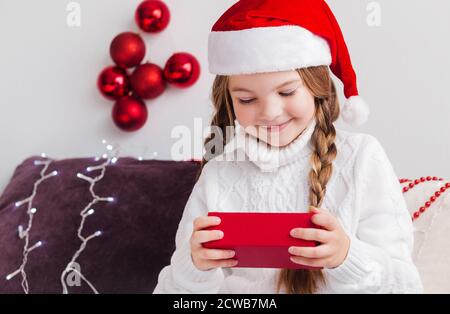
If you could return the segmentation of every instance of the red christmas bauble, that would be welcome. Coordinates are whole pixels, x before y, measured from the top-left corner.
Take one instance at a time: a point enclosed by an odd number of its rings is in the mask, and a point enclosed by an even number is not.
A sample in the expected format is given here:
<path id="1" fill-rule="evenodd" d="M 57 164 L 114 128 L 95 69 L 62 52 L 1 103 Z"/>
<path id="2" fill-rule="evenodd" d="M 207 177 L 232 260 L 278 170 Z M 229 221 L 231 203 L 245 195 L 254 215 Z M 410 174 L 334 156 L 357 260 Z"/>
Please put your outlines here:
<path id="1" fill-rule="evenodd" d="M 126 96 L 116 101 L 113 107 L 112 112 L 112 116 L 113 120 L 117 127 L 125 131 L 135 131 L 141 128 L 145 123 L 147 119 L 148 115 L 147 107 L 144 102 L 140 99 L 134 96 Z"/>
<path id="2" fill-rule="evenodd" d="M 109 66 L 102 71 L 99 75 L 97 81 L 97 86 L 101 93 L 107 98 L 113 100 L 118 99 L 124 96 L 129 94 L 130 90 L 130 84 L 128 75 L 125 69 L 117 66 Z"/>
<path id="3" fill-rule="evenodd" d="M 145 44 L 140 35 L 132 32 L 125 32 L 116 36 L 111 43 L 110 48 L 110 53 L 111 57 L 115 63 L 119 66 L 126 68 L 134 67 L 141 63 L 141 62 L 145 56 L 146 49 Z"/>
<path id="4" fill-rule="evenodd" d="M 167 6 L 164 2 L 157 0 L 148 0 L 141 3 L 136 10 L 135 15 L 135 20 L 137 24 L 143 31 L 147 32 L 156 33 L 160 32 L 166 28 L 169 23 L 170 19 L 170 12 Z"/>
<path id="5" fill-rule="evenodd" d="M 169 59 L 166 63 L 164 70 L 164 74 L 167 81 L 177 87 L 184 88 L 191 86 L 196 82 L 200 75 L 200 65 L 196 58 L 192 55 L 188 53 L 174 53 Z"/>
<path id="6" fill-rule="evenodd" d="M 131 87 L 134 93 L 138 96 L 145 99 L 152 99 L 157 97 L 161 95 L 164 91 L 167 85 L 165 80 L 163 71 L 158 65 L 150 63 L 146 63 L 140 65 L 135 69 L 130 78 Z"/>

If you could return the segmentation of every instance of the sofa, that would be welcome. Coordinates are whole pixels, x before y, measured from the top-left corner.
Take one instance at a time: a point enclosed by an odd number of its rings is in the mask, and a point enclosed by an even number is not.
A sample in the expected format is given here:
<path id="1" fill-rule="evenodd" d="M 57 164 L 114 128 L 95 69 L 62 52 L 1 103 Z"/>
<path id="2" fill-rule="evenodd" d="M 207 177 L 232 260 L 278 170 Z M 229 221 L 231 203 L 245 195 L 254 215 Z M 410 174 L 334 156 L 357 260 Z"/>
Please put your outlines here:
<path id="1" fill-rule="evenodd" d="M 113 163 L 106 163 L 103 158 L 75 158 L 55 160 L 32 155 L 17 166 L 8 185 L 0 196 L 0 293 L 16 294 L 67 293 L 73 294 L 100 293 L 151 293 L 155 287 L 160 270 L 169 263 L 175 246 L 174 237 L 186 202 L 195 183 L 200 166 L 199 161 L 140 160 L 129 157 L 120 158 Z M 450 246 L 446 243 L 450 236 L 450 191 L 441 195 L 414 221 L 415 231 L 415 243 L 413 257 L 421 275 L 426 293 L 450 293 L 450 287 Z M 412 215 L 425 201 L 445 184 L 444 180 L 424 180 L 404 194 Z M 402 185 L 406 186 L 412 183 L 405 180 Z"/>

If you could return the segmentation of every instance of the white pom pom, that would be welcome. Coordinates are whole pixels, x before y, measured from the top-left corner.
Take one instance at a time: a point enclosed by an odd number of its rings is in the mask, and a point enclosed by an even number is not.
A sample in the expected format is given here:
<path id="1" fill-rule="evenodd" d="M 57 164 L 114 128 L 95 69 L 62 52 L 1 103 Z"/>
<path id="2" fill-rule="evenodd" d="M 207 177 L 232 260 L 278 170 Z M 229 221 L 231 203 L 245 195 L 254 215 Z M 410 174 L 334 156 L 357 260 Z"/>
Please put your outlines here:
<path id="1" fill-rule="evenodd" d="M 370 111 L 369 107 L 363 99 L 359 96 L 350 96 L 346 101 L 342 110 L 341 116 L 346 123 L 352 126 L 359 126 L 363 124 L 367 121 Z"/>

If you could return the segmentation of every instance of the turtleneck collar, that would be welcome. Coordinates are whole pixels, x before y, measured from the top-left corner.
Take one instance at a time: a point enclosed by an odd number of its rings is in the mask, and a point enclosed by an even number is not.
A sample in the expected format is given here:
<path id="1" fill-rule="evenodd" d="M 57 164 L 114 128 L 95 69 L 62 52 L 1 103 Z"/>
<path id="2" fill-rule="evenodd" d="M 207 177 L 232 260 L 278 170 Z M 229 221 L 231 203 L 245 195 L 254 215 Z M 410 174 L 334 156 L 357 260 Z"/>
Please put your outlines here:
<path id="1" fill-rule="evenodd" d="M 315 119 L 312 120 L 299 136 L 298 136 L 290 143 L 283 147 L 276 147 L 268 144 L 247 133 L 237 120 L 235 120 L 235 132 L 233 138 L 224 146 L 224 155 L 234 154 L 234 151 L 240 151 L 245 153 L 251 161 L 263 171 L 268 172 L 276 171 L 280 167 L 289 163 L 312 152 L 312 147 L 310 142 L 316 123 Z"/>

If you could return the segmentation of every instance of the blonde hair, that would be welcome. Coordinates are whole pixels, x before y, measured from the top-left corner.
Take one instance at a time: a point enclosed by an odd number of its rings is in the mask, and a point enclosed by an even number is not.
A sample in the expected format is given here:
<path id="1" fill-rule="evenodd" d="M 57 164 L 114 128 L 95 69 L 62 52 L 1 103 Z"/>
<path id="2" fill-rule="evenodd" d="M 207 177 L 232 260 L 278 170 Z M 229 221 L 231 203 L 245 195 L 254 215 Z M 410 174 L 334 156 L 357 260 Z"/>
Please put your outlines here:
<path id="1" fill-rule="evenodd" d="M 339 104 L 336 94 L 336 89 L 327 66 L 318 66 L 298 69 L 296 70 L 314 97 L 316 126 L 311 137 L 311 141 L 313 148 L 310 159 L 311 169 L 309 173 L 309 181 L 310 185 L 309 200 L 310 205 L 314 207 L 321 207 L 326 191 L 326 186 L 332 174 L 333 168 L 332 163 L 337 154 L 335 142 L 336 132 L 333 123 L 338 119 L 340 112 Z M 218 127 L 224 135 L 227 126 L 234 126 L 235 115 L 233 109 L 231 96 L 228 89 L 229 77 L 217 75 L 213 83 L 211 96 L 215 111 L 211 123 L 211 127 Z M 281 286 L 285 287 L 287 293 L 291 294 L 316 292 L 320 283 L 325 284 L 325 279 L 321 270 L 291 269 L 282 269 L 278 278 L 277 292 L 279 293 Z M 204 166 L 210 158 L 203 157 L 197 177 L 198 179 Z M 204 146 L 215 137 L 213 132 L 205 139 Z M 223 135 L 221 144 L 226 145 L 226 139 Z M 213 155 L 217 155 L 221 152 L 210 151 Z"/>

